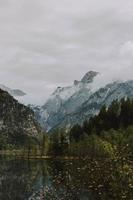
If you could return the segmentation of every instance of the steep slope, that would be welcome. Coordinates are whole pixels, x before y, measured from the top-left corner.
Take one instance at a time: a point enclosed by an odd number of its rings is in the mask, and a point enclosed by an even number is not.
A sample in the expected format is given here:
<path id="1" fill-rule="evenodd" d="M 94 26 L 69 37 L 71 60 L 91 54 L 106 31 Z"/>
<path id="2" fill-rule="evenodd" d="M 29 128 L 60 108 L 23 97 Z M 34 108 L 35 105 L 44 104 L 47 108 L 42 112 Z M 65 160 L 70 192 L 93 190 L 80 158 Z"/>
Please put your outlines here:
<path id="1" fill-rule="evenodd" d="M 82 104 L 76 111 L 77 112 L 73 112 L 69 115 L 66 115 L 64 119 L 58 124 L 53 128 L 58 127 L 62 127 L 71 126 L 77 123 L 82 124 L 84 120 L 88 119 L 93 116 L 99 113 L 100 110 L 103 105 L 105 105 L 109 106 L 112 102 L 114 100 L 121 100 L 119 99 L 130 97 L 128 98 L 133 98 L 133 81 L 127 81 L 121 83 L 115 82 L 107 85 L 103 88 L 101 88 L 90 96 L 87 101 Z"/>
<path id="2" fill-rule="evenodd" d="M 22 145 L 26 143 L 28 139 L 32 139 L 37 142 L 38 142 L 41 135 L 42 131 L 39 126 L 35 119 L 34 120 L 34 115 L 33 111 L 29 108 L 21 104 L 19 104 L 17 100 L 16 100 L 10 95 L 6 92 L 0 89 L 0 142 L 9 145 L 7 144 L 18 145 Z"/>
<path id="3" fill-rule="evenodd" d="M 99 112 L 101 107 L 104 105 L 110 105 L 112 101 L 116 99 L 120 100 L 121 98 L 132 97 L 133 97 L 133 81 L 119 82 L 114 82 L 109 84 L 104 87 L 97 90 L 97 91 L 93 90 L 93 79 L 95 82 L 94 78 L 99 74 L 96 72 L 90 71 L 79 81 L 75 80 L 73 85 L 68 87 L 62 88 L 59 87 L 52 95 L 45 105 L 41 107 L 32 107 L 35 112 L 37 120 L 40 122 L 41 126 L 46 128 L 47 131 L 54 129 L 52 128 L 63 127 L 68 127 L 68 128 L 77 123 L 82 124 L 82 123 L 87 117 L 88 119 L 92 116 L 93 116 Z"/>
<path id="4" fill-rule="evenodd" d="M 41 126 L 46 128 L 46 130 L 49 130 L 58 124 L 62 122 L 67 115 L 69 115 L 74 112 L 91 96 L 92 92 L 91 87 L 93 80 L 98 74 L 98 72 L 95 72 L 91 71 L 87 73 L 86 73 L 84 77 L 79 81 L 75 80 L 73 85 L 68 87 L 63 87 L 65 88 L 58 87 L 55 92 L 54 92 L 46 103 L 46 104 L 41 107 L 33 107 L 31 108 L 35 111 L 37 120 L 40 122 Z"/>

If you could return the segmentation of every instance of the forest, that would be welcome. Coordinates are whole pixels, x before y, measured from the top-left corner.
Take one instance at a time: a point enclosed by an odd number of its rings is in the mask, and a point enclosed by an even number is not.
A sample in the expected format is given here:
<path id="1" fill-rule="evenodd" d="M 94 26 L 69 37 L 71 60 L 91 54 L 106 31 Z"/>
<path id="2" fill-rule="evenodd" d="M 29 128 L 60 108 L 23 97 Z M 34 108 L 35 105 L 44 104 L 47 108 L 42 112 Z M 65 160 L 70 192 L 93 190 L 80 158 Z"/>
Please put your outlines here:
<path id="1" fill-rule="evenodd" d="M 48 157 L 52 158 L 61 157 L 86 158 L 100 158 L 102 157 L 114 159 L 132 159 L 133 153 L 133 100 L 128 98 L 129 99 L 121 99 L 121 101 L 114 100 L 110 106 L 103 106 L 100 111 L 98 115 L 87 120 L 81 125 L 77 124 L 72 127 L 68 130 L 62 128 L 53 130 L 51 133 L 45 133 L 41 136 L 39 141 L 35 142 L 32 138 L 27 138 L 27 142 L 23 146 L 19 146 L 9 145 L 4 144 L 4 141 L 1 137 L 1 151 L 6 150 L 9 154 L 13 151 L 15 155 L 18 155 L 32 157 Z"/>
<path id="2" fill-rule="evenodd" d="M 123 99 L 120 101 L 115 100 L 109 107 L 103 106 L 99 114 L 85 121 L 82 126 L 77 124 L 72 127 L 70 131 L 68 131 L 61 129 L 54 130 L 52 134 L 43 140 L 47 140 L 46 145 L 47 143 L 47 148 L 44 148 L 48 154 L 56 156 L 63 155 L 69 156 L 88 157 L 109 157 L 113 158 L 117 157 L 121 157 L 125 158 L 133 156 L 133 100 L 128 98 L 129 99 Z"/>

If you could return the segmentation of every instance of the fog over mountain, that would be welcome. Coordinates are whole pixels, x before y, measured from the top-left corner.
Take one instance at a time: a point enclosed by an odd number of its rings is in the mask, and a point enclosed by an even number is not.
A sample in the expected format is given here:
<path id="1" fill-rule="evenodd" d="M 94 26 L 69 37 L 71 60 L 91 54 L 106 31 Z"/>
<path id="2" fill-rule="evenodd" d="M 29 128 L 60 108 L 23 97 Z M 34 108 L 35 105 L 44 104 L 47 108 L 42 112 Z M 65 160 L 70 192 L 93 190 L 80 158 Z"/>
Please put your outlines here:
<path id="1" fill-rule="evenodd" d="M 111 0 L 99 0 L 101 1 L 93 0 L 50 0 L 46 1 L 42 0 L 0 0 L 0 83 L 10 88 L 18 88 L 28 94 L 27 96 L 20 98 L 22 102 L 36 104 L 43 104 L 52 92 L 59 86 L 63 87 L 72 84 L 75 79 L 79 80 L 88 71 L 93 70 L 101 73 L 96 78 L 93 87 L 97 88 L 113 81 L 132 79 L 133 75 L 133 1 L 131 0 Z"/>
<path id="2" fill-rule="evenodd" d="M 0 89 L 4 90 L 2 91 L 6 91 L 12 96 L 17 97 L 21 97 L 26 95 L 24 92 L 18 89 L 12 89 L 0 84 Z"/>

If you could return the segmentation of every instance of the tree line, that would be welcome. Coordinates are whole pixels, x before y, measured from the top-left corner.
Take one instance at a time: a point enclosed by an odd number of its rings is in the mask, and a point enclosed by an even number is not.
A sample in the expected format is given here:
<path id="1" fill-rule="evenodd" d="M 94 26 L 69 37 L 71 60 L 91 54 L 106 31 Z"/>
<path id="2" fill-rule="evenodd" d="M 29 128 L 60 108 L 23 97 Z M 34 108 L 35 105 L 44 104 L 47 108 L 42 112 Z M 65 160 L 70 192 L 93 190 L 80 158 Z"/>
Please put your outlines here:
<path id="1" fill-rule="evenodd" d="M 47 153 L 54 156 L 60 156 L 64 155 L 71 156 L 92 156 L 100 154 L 102 156 L 108 155 L 110 156 L 118 154 L 124 155 L 126 153 L 131 156 L 133 153 L 133 144 L 132 146 L 133 140 L 133 99 L 126 98 L 128 99 L 121 99 L 120 101 L 114 100 L 110 106 L 103 106 L 100 111 L 98 115 L 92 117 L 88 120 L 84 121 L 83 125 L 75 124 L 69 131 L 62 128 L 54 130 L 51 135 L 47 137 L 48 143 L 46 141 L 48 149 Z"/>
<path id="2" fill-rule="evenodd" d="M 60 156 L 86 157 L 107 156 L 114 158 L 119 155 L 121 157 L 133 157 L 133 99 L 126 98 L 128 99 L 121 99 L 120 101 L 114 100 L 110 106 L 103 106 L 100 111 L 96 116 L 92 117 L 88 120 L 84 121 L 82 125 L 77 124 L 73 126 L 70 130 L 63 128 L 59 128 L 52 131 L 52 133 L 44 133 L 40 139 L 38 143 L 30 139 L 26 140 L 27 141 L 25 145 L 16 147 L 22 152 L 30 157 L 30 155 L 37 156 L 49 156 L 53 157 Z M 5 143 L 5 149 L 14 149 L 17 148 L 13 145 L 7 146 Z M 2 148 L 3 140 L 0 141 Z"/>
<path id="3" fill-rule="evenodd" d="M 133 125 L 133 99 L 128 98 L 126 99 L 121 99 L 120 101 L 116 100 L 113 101 L 111 105 L 107 107 L 107 106 L 104 105 L 101 109 L 98 115 L 95 116 L 90 118 L 89 120 L 84 121 L 83 125 L 81 126 L 78 124 L 75 125 L 71 128 L 70 133 L 71 140 L 73 140 L 77 141 L 84 137 L 84 134 L 90 135 L 96 133 L 94 134 L 101 135 L 99 134 L 103 131 L 107 131 L 111 129 L 117 130 L 121 128 L 122 129 L 126 128 L 131 125 Z"/>

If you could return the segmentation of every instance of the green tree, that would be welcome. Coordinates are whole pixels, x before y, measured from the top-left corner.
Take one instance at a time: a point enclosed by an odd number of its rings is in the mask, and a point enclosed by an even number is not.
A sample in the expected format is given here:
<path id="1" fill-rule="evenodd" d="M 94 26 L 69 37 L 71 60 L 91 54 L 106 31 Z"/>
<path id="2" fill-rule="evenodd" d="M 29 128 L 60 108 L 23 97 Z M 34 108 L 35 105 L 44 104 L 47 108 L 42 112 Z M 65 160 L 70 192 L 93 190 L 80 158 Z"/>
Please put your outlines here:
<path id="1" fill-rule="evenodd" d="M 77 125 L 74 125 L 70 131 L 70 141 L 74 141 L 78 142 L 81 138 L 82 135 L 83 137 L 83 131 L 80 125 L 76 124 Z"/>

